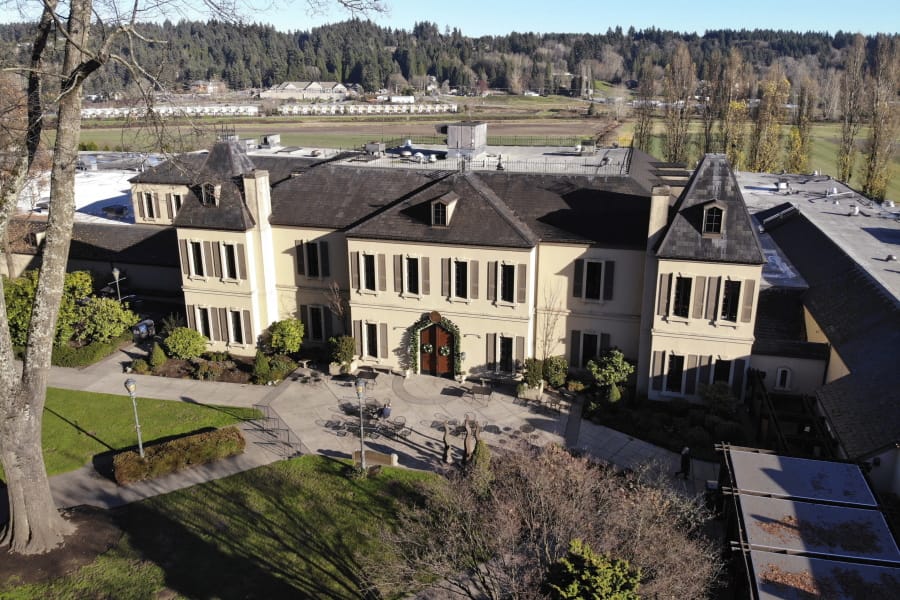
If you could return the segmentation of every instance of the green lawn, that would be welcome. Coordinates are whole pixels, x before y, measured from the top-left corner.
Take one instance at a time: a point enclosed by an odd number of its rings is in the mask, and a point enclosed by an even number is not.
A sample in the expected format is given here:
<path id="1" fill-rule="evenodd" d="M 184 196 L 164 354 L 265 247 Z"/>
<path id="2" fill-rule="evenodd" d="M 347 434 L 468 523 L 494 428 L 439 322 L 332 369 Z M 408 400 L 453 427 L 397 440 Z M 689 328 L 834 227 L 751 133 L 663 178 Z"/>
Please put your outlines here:
<path id="1" fill-rule="evenodd" d="M 136 436 L 132 404 L 129 397 L 52 388 L 48 387 L 43 426 L 43 442 L 45 463 L 49 476 L 77 469 L 90 462 L 93 456 L 100 453 L 136 446 Z M 206 427 L 220 427 L 258 416 L 256 409 L 219 407 L 160 400 L 143 399 L 138 397 L 138 409 L 144 443 L 164 437 L 183 434 Z"/>
<path id="2" fill-rule="evenodd" d="M 345 463 L 319 456 L 305 456 L 123 507 L 115 515 L 125 534 L 119 544 L 89 565 L 48 584 L 14 587 L 7 582 L 0 582 L 0 597 L 5 599 L 48 598 L 116 598 L 121 600 L 152 598 L 166 588 L 178 596 L 197 598 L 358 598 L 361 567 L 356 557 L 366 554 L 385 561 L 376 534 L 381 524 L 394 525 L 396 502 L 413 494 L 413 483 L 437 477 L 429 473 L 386 468 L 377 476 L 363 481 L 344 476 Z"/>

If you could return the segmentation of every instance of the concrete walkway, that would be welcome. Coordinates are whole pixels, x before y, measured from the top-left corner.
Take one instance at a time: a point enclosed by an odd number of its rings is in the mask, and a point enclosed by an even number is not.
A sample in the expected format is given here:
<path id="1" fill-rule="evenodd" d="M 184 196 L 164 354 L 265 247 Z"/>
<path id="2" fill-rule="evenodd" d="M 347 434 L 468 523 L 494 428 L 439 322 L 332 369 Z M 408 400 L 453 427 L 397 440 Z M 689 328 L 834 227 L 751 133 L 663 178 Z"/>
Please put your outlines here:
<path id="1" fill-rule="evenodd" d="M 229 406 L 263 406 L 267 419 L 241 424 L 248 442 L 245 454 L 204 466 L 196 467 L 149 482 L 120 486 L 96 472 L 91 464 L 73 472 L 51 477 L 51 489 L 60 508 L 84 504 L 101 507 L 112 507 L 209 481 L 268 464 L 304 451 L 337 457 L 349 457 L 360 448 L 357 409 L 359 402 L 352 381 L 332 378 L 310 369 L 300 369 L 278 386 L 243 385 L 125 374 L 123 366 L 140 352 L 131 347 L 85 369 L 51 368 L 50 385 L 55 387 L 125 395 L 124 382 L 129 376 L 137 381 L 137 397 Z M 448 422 L 455 435 L 450 435 L 454 461 L 461 461 L 463 436 L 460 426 L 467 418 L 479 421 L 486 443 L 496 447 L 511 446 L 523 439 L 534 445 L 562 444 L 625 470 L 651 462 L 664 473 L 674 473 L 679 467 L 679 455 L 610 429 L 581 420 L 581 406 L 577 402 L 558 411 L 518 400 L 511 384 L 496 383 L 489 397 L 473 397 L 467 387 L 450 380 L 418 375 L 407 378 L 381 372 L 365 395 L 365 402 L 392 405 L 391 421 L 404 421 L 401 435 L 382 435 L 387 429 L 372 422 L 364 443 L 367 450 L 398 454 L 400 466 L 418 469 L 440 470 L 448 467 L 442 461 L 444 422 Z M 692 477 L 686 480 L 672 478 L 673 485 L 689 494 L 702 493 L 706 480 L 717 478 L 717 464 L 693 460 Z"/>

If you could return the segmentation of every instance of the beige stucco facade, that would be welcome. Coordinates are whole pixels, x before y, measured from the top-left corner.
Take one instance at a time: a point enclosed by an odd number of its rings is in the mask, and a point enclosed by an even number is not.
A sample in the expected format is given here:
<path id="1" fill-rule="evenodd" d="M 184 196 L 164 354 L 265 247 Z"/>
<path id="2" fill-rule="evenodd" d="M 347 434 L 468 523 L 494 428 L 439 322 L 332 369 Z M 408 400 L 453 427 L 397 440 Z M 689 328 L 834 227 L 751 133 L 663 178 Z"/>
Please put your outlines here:
<path id="1" fill-rule="evenodd" d="M 660 260 L 658 266 L 655 308 L 651 332 L 649 397 L 655 399 L 678 397 L 698 399 L 703 385 L 718 381 L 729 384 L 737 398 L 743 397 L 746 371 L 749 366 L 762 265 L 743 265 L 690 261 Z"/>

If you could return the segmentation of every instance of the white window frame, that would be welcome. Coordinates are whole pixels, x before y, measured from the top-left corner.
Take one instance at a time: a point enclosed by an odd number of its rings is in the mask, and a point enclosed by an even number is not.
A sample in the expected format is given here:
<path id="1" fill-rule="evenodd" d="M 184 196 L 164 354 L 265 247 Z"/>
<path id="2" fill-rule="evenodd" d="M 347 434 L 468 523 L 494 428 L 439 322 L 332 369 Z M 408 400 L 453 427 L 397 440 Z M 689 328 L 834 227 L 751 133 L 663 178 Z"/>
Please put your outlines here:
<path id="1" fill-rule="evenodd" d="M 210 312 L 212 309 L 205 305 L 197 305 L 195 308 L 195 321 L 197 325 L 197 331 L 210 341 L 212 341 L 211 316 Z M 206 332 L 203 331 L 203 324 L 206 324 Z M 206 319 L 203 319 L 204 312 L 205 310 Z"/>
<path id="2" fill-rule="evenodd" d="M 359 252 L 359 291 L 368 294 L 378 294 L 378 257 L 377 253 L 363 252 Z M 366 257 L 371 257 L 373 264 L 373 281 L 369 283 L 366 273 Z M 371 283 L 371 289 L 367 286 Z"/>
<path id="3" fill-rule="evenodd" d="M 306 321 L 309 326 L 309 329 L 306 333 L 308 341 L 315 342 L 322 342 L 326 341 L 326 332 L 325 323 L 326 313 L 324 305 L 308 305 L 307 308 Z M 317 320 L 319 321 L 320 328 L 322 336 L 316 338 L 313 334 L 314 331 L 313 322 Z M 319 319 L 314 318 L 314 310 L 319 310 Z"/>
<path id="4" fill-rule="evenodd" d="M 184 201 L 184 195 L 180 193 L 171 193 L 170 196 L 170 206 L 172 214 L 172 219 L 174 220 L 183 205 Z"/>
<path id="5" fill-rule="evenodd" d="M 497 287 L 496 293 L 497 303 L 504 305 L 511 306 L 516 304 L 517 294 L 517 264 L 504 261 L 499 261 L 497 264 L 496 283 Z M 504 267 L 510 267 L 512 272 L 512 300 L 506 300 L 502 298 L 503 284 L 505 280 L 503 275 Z"/>
<path id="6" fill-rule="evenodd" d="M 677 320 L 686 321 L 691 318 L 691 309 L 695 291 L 694 287 L 694 277 L 685 275 L 678 273 L 674 273 L 670 292 L 669 305 L 669 309 L 667 317 L 668 320 Z M 679 280 L 686 280 L 689 282 L 690 292 L 686 301 L 686 315 L 680 315 L 676 314 L 676 300 L 678 284 Z"/>
<path id="7" fill-rule="evenodd" d="M 157 213 L 154 199 L 155 193 L 148 191 L 144 191 L 141 195 L 141 200 L 144 210 L 144 218 L 147 220 L 157 220 L 159 216 Z"/>
<path id="8" fill-rule="evenodd" d="M 201 195 L 200 202 L 205 206 L 218 206 L 218 203 L 221 186 L 207 182 L 202 184 L 200 189 Z"/>
<path id="9" fill-rule="evenodd" d="M 701 228 L 702 235 L 706 237 L 720 237 L 723 233 L 726 214 L 726 207 L 717 201 L 713 201 L 704 208 L 702 217 Z M 720 211 L 721 213 L 718 225 L 718 231 L 707 231 L 707 217 L 710 210 L 715 209 Z"/>
<path id="10" fill-rule="evenodd" d="M 608 302 L 603 299 L 603 292 L 605 285 L 605 281 L 607 274 L 605 260 L 599 259 L 584 259 L 583 265 L 581 297 L 583 301 L 598 303 Z M 587 296 L 588 265 L 592 263 L 600 265 L 601 273 L 599 288 L 599 295 L 597 299 Z"/>
<path id="11" fill-rule="evenodd" d="M 210 275 L 206 273 L 205 254 L 204 243 L 200 240 L 191 240 L 187 240 L 189 268 L 189 277 L 191 278 L 204 280 Z M 200 263 L 200 273 L 198 273 L 197 265 L 195 260 L 194 245 L 195 243 L 199 247 Z"/>
<path id="12" fill-rule="evenodd" d="M 450 273 L 450 299 L 455 302 L 463 302 L 467 303 L 471 302 L 471 277 L 470 260 L 458 258 L 451 258 Z M 459 296 L 457 286 L 457 265 L 463 262 L 466 266 L 466 280 L 464 288 L 465 296 Z"/>
<path id="13" fill-rule="evenodd" d="M 665 369 L 662 393 L 666 395 L 684 396 L 686 370 L 686 355 L 673 352 L 667 352 L 665 356 Z M 681 357 L 681 379 L 677 390 L 669 390 L 669 381 L 670 373 L 669 369 L 671 361 L 675 357 Z"/>
<path id="14" fill-rule="evenodd" d="M 241 310 L 237 308 L 227 308 L 227 322 L 228 332 L 227 336 L 229 345 L 240 346 L 242 347 L 248 345 L 247 337 L 244 328 L 243 315 Z M 241 332 L 242 341 L 237 341 L 234 337 L 234 325 L 236 322 Z"/>
<path id="15" fill-rule="evenodd" d="M 362 350 L 361 358 L 364 360 L 378 361 L 383 341 L 379 337 L 380 323 L 372 321 L 363 321 L 361 326 L 362 344 L 361 350 Z M 375 334 L 375 355 L 368 354 L 369 346 L 369 335 L 368 330 L 370 326 L 374 326 Z"/>
<path id="16" fill-rule="evenodd" d="M 737 325 L 740 317 L 742 296 L 744 292 L 744 286 L 742 281 L 738 279 L 725 278 L 722 282 L 717 309 L 716 317 L 716 323 L 733 326 Z M 729 283 L 737 283 L 738 291 L 734 300 L 735 308 L 735 318 L 731 320 L 722 315 L 725 307 L 725 291 Z"/>
<path id="17" fill-rule="evenodd" d="M 401 272 L 403 295 L 406 297 L 418 298 L 422 296 L 422 258 L 418 255 L 407 254 L 403 256 Z M 418 291 L 414 292 L 409 289 L 409 284 L 410 280 L 409 273 L 409 261 L 415 260 L 417 264 L 417 269 L 416 286 Z"/>
<path id="18" fill-rule="evenodd" d="M 773 389 L 777 391 L 788 391 L 792 389 L 792 378 L 793 374 L 791 369 L 789 367 L 781 366 L 776 369 L 775 378 Z M 785 383 L 782 387 L 781 382 L 782 374 L 785 374 Z"/>
<path id="19" fill-rule="evenodd" d="M 445 227 L 449 225 L 449 208 L 448 204 L 439 200 L 435 200 L 432 204 L 431 210 L 432 214 L 432 226 Z M 438 206 L 442 207 L 443 223 L 439 223 L 437 218 Z"/>
<path id="20" fill-rule="evenodd" d="M 308 241 L 304 243 L 304 269 L 306 278 L 323 280 L 323 269 L 321 247 L 319 241 Z M 316 265 L 317 275 L 310 275 L 310 258 L 309 247 L 314 245 L 316 249 Z"/>
<path id="21" fill-rule="evenodd" d="M 225 281 L 238 281 L 240 278 L 240 270 L 238 266 L 238 261 L 237 244 L 230 242 L 220 242 L 220 249 L 221 273 L 221 279 Z M 231 252 L 233 252 L 234 264 L 234 277 L 232 277 L 227 273 L 228 257 L 228 248 L 231 248 Z"/>

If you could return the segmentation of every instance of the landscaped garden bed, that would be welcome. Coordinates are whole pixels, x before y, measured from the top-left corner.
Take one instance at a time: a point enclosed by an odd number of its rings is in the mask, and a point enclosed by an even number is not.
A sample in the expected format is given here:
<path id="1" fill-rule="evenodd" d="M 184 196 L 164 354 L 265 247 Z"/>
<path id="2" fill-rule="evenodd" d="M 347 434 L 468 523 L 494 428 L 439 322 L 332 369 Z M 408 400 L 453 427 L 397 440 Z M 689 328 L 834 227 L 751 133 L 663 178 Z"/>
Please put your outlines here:
<path id="1" fill-rule="evenodd" d="M 100 456 L 130 448 L 137 444 L 132 404 L 128 396 L 59 389 L 48 387 L 43 424 L 44 462 L 50 476 L 75 470 L 89 464 Z M 225 427 L 260 416 L 259 411 L 249 408 L 214 406 L 173 401 L 137 398 L 144 441 L 151 442 L 158 439 L 183 435 L 200 429 Z M 0 479 L 4 475 L 0 467 Z"/>
<path id="2" fill-rule="evenodd" d="M 750 442 L 751 431 L 744 416 L 737 412 L 727 415 L 719 414 L 703 405 L 690 403 L 685 400 L 652 401 L 646 400 L 626 402 L 586 401 L 584 416 L 597 424 L 606 426 L 641 440 L 678 452 L 685 446 L 690 448 L 693 457 L 713 461 L 719 460 L 712 445 L 723 441 L 739 444 Z"/>

